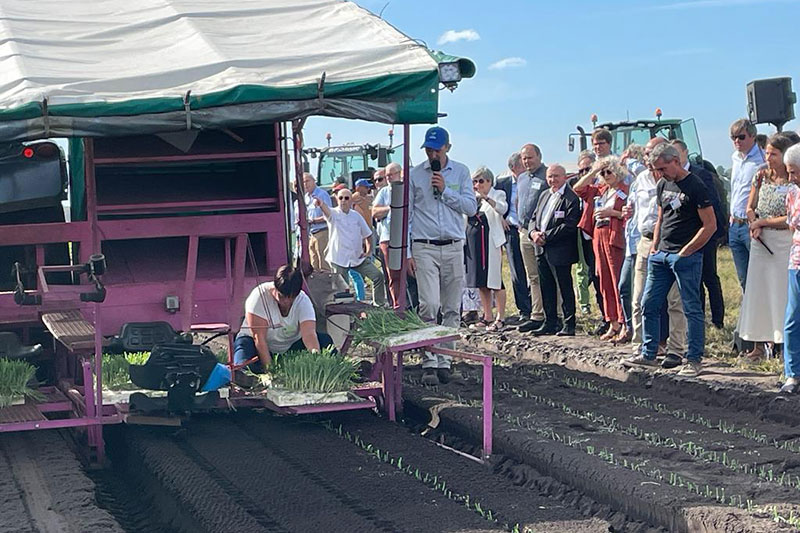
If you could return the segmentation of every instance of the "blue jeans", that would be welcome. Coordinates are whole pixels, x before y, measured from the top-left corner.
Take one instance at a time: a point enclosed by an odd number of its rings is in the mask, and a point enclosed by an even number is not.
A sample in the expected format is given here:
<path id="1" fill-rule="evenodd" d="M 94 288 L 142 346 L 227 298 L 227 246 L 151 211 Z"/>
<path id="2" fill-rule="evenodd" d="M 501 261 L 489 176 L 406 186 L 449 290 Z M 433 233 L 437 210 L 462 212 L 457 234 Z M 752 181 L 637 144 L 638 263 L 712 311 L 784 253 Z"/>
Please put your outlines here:
<path id="1" fill-rule="evenodd" d="M 632 315 L 632 291 L 634 267 L 637 255 L 633 254 L 625 257 L 620 276 L 618 287 L 623 310 L 626 328 L 628 332 L 633 332 Z"/>
<path id="2" fill-rule="evenodd" d="M 363 301 L 366 299 L 365 290 L 365 284 L 364 279 L 359 272 L 358 272 L 350 268 L 349 272 L 349 276 L 353 282 L 354 288 L 355 296 L 358 301 Z"/>
<path id="3" fill-rule="evenodd" d="M 700 296 L 700 287 L 702 275 L 702 251 L 695 253 L 688 257 L 681 257 L 676 253 L 669 253 L 660 251 L 648 257 L 648 270 L 643 299 L 643 338 L 642 353 L 648 359 L 656 359 L 660 335 L 661 312 L 666 302 L 667 295 L 673 283 L 677 281 L 687 322 L 688 350 L 685 358 L 692 362 L 700 362 L 704 351 L 705 333 L 704 313 Z"/>
<path id="4" fill-rule="evenodd" d="M 235 338 L 234 345 L 234 364 L 238 365 L 243 363 L 257 355 L 257 351 L 254 339 L 246 335 L 239 335 Z M 321 350 L 329 346 L 333 346 L 333 340 L 327 333 L 316 331 L 317 337 Z M 259 373 L 265 371 L 259 360 L 247 366 L 251 371 Z M 306 349 L 302 339 L 298 339 L 286 352 Z"/>
<path id="5" fill-rule="evenodd" d="M 728 244 L 732 254 L 735 268 L 743 292 L 746 282 L 750 251 L 750 237 L 748 224 L 738 224 L 734 223 L 729 226 L 729 233 Z"/>
<path id="6" fill-rule="evenodd" d="M 800 377 L 800 270 L 794 269 L 789 269 L 788 298 L 785 317 L 784 334 L 784 351 L 785 373 L 786 377 Z"/>

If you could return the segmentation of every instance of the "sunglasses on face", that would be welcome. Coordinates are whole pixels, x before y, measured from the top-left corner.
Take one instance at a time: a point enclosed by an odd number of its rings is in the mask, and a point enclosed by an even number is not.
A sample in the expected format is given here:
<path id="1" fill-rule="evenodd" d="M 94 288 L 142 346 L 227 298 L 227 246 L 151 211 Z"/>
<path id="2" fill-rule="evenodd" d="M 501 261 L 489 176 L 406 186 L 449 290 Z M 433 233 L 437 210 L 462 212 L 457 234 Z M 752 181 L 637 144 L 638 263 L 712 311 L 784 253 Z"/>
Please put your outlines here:
<path id="1" fill-rule="evenodd" d="M 732 135 L 731 138 L 732 141 L 736 141 L 737 140 L 742 141 L 746 139 L 747 135 L 745 134 L 740 134 L 736 135 Z"/>
<path id="2" fill-rule="evenodd" d="M 614 175 L 614 174 L 613 170 L 605 168 L 607 169 L 604 169 L 600 170 L 599 174 L 604 177 L 608 175 Z"/>
<path id="3" fill-rule="evenodd" d="M 339 196 L 338 198 L 340 201 L 349 200 L 351 199 L 351 196 Z"/>
<path id="4" fill-rule="evenodd" d="M 577 172 L 581 175 L 588 173 L 589 171 L 590 173 L 591 167 L 587 167 L 585 168 L 580 168 Z"/>
<path id="5" fill-rule="evenodd" d="M 386 180 L 384 179 L 386 178 L 376 178 L 375 181 L 376 183 L 380 183 Z"/>
<path id="6" fill-rule="evenodd" d="M 473 180 L 473 184 L 482 184 L 486 182 L 486 180 L 482 178 L 477 179 Z"/>

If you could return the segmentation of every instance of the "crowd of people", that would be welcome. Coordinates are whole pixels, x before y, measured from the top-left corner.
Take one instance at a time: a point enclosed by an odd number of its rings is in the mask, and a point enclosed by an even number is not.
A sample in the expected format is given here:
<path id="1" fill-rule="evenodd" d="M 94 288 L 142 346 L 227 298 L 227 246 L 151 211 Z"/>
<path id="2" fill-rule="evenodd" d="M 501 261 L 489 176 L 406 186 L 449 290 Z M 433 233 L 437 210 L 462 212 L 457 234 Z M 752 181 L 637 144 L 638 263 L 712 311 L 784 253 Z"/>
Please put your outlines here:
<path id="1" fill-rule="evenodd" d="M 800 374 L 800 138 L 795 132 L 776 133 L 759 146 L 755 124 L 740 118 L 729 127 L 733 151 L 729 195 L 711 166 L 690 160 L 687 145 L 679 139 L 653 138 L 644 146 L 629 145 L 620 156 L 612 155 L 612 133 L 600 128 L 591 133 L 591 149 L 579 153 L 576 173 L 570 174 L 562 164 L 544 164 L 540 147 L 529 142 L 511 155 L 501 178 L 484 165 L 473 171 L 450 157 L 450 135 L 443 127 L 431 127 L 422 144 L 426 159 L 409 171 L 409 280 L 416 290 L 410 302 L 423 318 L 457 328 L 461 323 L 465 291 L 477 290 L 481 305 L 471 328 L 499 331 L 513 327 L 526 336 L 575 336 L 577 311 L 590 316 L 594 300 L 603 320 L 590 332 L 604 342 L 632 346 L 622 363 L 627 367 L 680 367 L 679 374 L 694 377 L 701 372 L 705 346 L 707 296 L 711 327 L 722 328 L 725 315 L 724 295 L 717 269 L 717 249 L 727 240 L 743 295 L 737 331 L 745 357 L 756 361 L 770 352 L 783 351 L 786 377 L 782 392 L 795 392 Z M 364 278 L 370 281 L 374 305 L 399 306 L 401 271 L 389 268 L 391 184 L 402 181 L 402 167 L 394 162 L 375 172 L 372 180 L 357 180 L 352 191 L 339 184 L 331 194 L 318 188 L 310 173 L 303 178 L 313 268 L 329 270 L 352 282 L 358 299 L 364 299 Z M 448 356 L 428 354 L 423 362 L 425 384 L 435 384 L 453 379 Z M 517 314 L 506 317 L 506 291 L 501 270 L 506 261 Z"/>

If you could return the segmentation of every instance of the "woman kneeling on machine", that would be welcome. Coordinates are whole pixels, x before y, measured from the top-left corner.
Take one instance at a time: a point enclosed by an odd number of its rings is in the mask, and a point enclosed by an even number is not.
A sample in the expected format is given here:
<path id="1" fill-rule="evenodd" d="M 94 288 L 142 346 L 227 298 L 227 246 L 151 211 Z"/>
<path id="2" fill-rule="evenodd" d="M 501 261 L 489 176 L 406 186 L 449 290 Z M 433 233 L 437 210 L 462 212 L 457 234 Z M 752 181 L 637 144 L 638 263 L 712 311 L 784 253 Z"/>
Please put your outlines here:
<path id="1" fill-rule="evenodd" d="M 234 364 L 242 365 L 257 355 L 259 360 L 247 366 L 254 372 L 263 372 L 271 363 L 275 354 L 305 349 L 316 351 L 333 345 L 332 338 L 326 333 L 316 331 L 316 320 L 314 307 L 308 295 L 302 291 L 303 277 L 301 269 L 285 265 L 278 269 L 274 281 L 262 283 L 255 287 L 245 301 L 245 317 L 234 343 Z"/>

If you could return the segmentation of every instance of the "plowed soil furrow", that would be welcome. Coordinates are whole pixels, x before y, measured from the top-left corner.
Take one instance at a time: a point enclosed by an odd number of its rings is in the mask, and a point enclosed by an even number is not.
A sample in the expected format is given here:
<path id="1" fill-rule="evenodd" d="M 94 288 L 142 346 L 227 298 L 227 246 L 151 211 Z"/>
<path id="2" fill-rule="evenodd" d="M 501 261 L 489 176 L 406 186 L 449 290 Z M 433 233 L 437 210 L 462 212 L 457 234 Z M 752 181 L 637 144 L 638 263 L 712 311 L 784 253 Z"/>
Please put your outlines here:
<path id="1" fill-rule="evenodd" d="M 669 395 L 586 374 L 547 367 L 545 372 L 535 367 L 516 371 L 495 367 L 495 408 L 505 432 L 513 432 L 518 445 L 524 446 L 526 438 L 540 442 L 544 439 L 586 452 L 585 462 L 593 470 L 612 472 L 620 466 L 642 476 L 642 484 L 651 481 L 662 505 L 682 509 L 710 505 L 735 510 L 735 514 L 758 518 L 776 514 L 788 518 L 800 514 L 800 486 L 798 454 L 790 449 L 773 446 L 773 439 L 795 435 L 797 430 L 774 423 L 764 424 L 748 413 L 733 413 Z M 469 370 L 467 382 L 461 385 L 448 385 L 427 394 L 449 400 L 456 399 L 473 406 L 480 405 L 479 373 Z M 633 393 L 639 400 L 628 403 L 613 398 L 618 392 L 621 399 Z M 463 418 L 469 409 L 451 409 L 452 416 Z M 582 388 L 576 385 L 576 377 L 592 385 Z M 406 375 L 413 384 L 417 373 L 411 370 Z M 717 427 L 709 427 L 709 420 L 724 422 Z M 763 531 L 773 531 L 777 526 L 773 524 Z M 614 486 L 612 474 L 608 479 L 609 486 Z M 672 413 L 673 406 L 685 414 Z M 648 396 L 649 402 L 639 401 Z"/>

